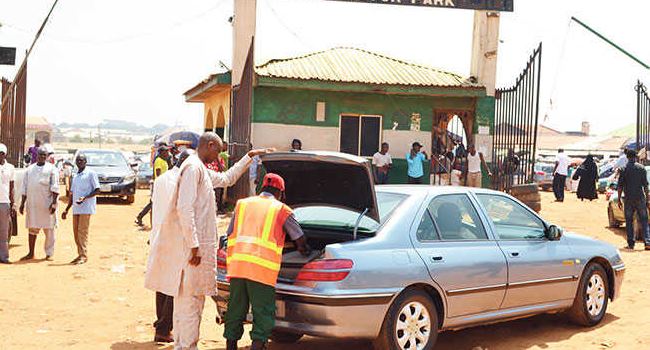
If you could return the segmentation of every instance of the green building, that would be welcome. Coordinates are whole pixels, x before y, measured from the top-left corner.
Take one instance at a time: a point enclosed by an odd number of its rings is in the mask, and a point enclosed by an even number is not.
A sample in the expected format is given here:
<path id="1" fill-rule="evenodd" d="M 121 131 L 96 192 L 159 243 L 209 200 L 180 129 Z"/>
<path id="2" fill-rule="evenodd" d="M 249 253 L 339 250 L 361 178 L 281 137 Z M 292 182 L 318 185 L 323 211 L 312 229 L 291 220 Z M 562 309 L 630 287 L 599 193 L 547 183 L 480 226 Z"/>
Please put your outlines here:
<path id="1" fill-rule="evenodd" d="M 487 96 L 485 88 L 456 74 L 407 62 L 356 48 L 335 48 L 329 50 L 292 58 L 272 60 L 255 68 L 250 139 L 254 147 L 274 147 L 280 150 L 289 150 L 293 138 L 301 139 L 304 150 L 322 150 L 339 151 L 369 157 L 378 151 L 382 142 L 389 143 L 394 164 L 390 177 L 390 183 L 406 183 L 406 156 L 413 142 L 417 141 L 424 145 L 423 149 L 430 154 L 438 140 L 472 143 L 490 160 L 492 151 L 491 137 L 494 127 L 494 98 Z M 229 129 L 237 124 L 230 121 L 231 101 L 231 85 L 230 72 L 212 75 L 185 93 L 186 101 L 204 103 L 204 129 L 215 131 L 228 139 Z"/>

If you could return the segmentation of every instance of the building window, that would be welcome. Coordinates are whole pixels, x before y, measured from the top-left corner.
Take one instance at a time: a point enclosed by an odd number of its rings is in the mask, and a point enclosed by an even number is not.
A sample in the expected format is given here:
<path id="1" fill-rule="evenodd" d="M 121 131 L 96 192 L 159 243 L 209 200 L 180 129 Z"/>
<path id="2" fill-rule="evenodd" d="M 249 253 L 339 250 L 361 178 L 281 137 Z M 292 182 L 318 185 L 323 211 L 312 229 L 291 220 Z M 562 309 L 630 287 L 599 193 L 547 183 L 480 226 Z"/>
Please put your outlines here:
<path id="1" fill-rule="evenodd" d="M 381 116 L 355 115 L 342 115 L 340 118 L 340 140 L 339 148 L 340 152 L 367 157 L 369 157 L 379 150 L 381 138 Z"/>
<path id="2" fill-rule="evenodd" d="M 325 110 L 326 106 L 325 102 L 320 102 L 320 101 L 316 103 L 316 121 L 319 122 L 324 122 L 325 120 Z"/>

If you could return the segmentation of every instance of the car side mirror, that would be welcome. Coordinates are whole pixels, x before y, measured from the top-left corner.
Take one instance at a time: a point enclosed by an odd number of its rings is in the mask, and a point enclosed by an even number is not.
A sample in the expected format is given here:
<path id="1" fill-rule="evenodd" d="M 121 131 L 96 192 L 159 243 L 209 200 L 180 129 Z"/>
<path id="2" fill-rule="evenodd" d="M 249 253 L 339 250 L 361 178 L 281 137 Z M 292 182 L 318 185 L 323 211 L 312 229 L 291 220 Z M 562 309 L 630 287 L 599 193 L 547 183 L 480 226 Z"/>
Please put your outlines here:
<path id="1" fill-rule="evenodd" d="M 553 241 L 559 240 L 562 236 L 563 232 L 562 228 L 559 227 L 555 225 L 550 225 L 546 230 L 545 234 L 548 240 Z"/>

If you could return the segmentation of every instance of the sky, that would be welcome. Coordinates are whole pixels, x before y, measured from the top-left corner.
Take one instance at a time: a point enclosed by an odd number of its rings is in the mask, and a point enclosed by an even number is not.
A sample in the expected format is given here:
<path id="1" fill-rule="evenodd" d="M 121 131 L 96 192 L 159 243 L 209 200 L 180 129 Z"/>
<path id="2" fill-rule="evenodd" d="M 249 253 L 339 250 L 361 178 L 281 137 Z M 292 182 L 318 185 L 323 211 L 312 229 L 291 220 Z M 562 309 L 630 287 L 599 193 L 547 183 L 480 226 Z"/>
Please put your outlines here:
<path id="1" fill-rule="evenodd" d="M 146 125 L 165 123 L 200 128 L 203 116 L 203 105 L 186 103 L 181 94 L 214 72 L 222 71 L 220 61 L 230 68 L 232 51 L 232 27 L 228 20 L 233 13 L 233 0 L 60 0 L 29 61 L 27 115 L 47 117 L 52 122 L 98 122 L 104 119 L 127 119 Z M 648 42 L 650 2 L 646 0 L 515 0 L 515 12 L 501 14 L 500 41 L 497 71 L 497 87 L 512 85 L 538 42 L 543 42 L 542 81 L 539 121 L 561 130 L 579 130 L 581 121 L 589 121 L 595 133 L 605 133 L 635 122 L 636 96 L 633 88 L 638 78 L 650 85 L 650 72 L 568 19 L 576 16 L 649 64 L 650 46 Z M 295 56 L 339 46 L 357 47 L 468 76 L 471 57 L 473 11 L 465 10 L 350 3 L 320 0 L 257 0 L 256 62 L 260 64 L 270 59 Z M 0 46 L 17 47 L 19 62 L 54 0 L 0 0 Z M 0 66 L 0 75 L 13 78 L 17 67 Z"/>

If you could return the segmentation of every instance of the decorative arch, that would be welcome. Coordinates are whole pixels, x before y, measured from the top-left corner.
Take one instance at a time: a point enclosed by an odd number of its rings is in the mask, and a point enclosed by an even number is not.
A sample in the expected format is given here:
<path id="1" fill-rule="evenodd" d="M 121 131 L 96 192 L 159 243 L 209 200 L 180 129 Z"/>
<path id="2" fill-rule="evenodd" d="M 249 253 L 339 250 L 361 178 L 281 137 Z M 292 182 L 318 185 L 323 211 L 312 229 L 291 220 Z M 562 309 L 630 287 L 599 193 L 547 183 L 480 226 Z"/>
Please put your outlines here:
<path id="1" fill-rule="evenodd" d="M 205 118 L 205 122 L 204 131 L 214 131 L 215 125 L 214 121 L 214 117 L 211 109 L 209 109 L 207 114 Z"/>
<path id="2" fill-rule="evenodd" d="M 223 139 L 224 138 L 226 121 L 225 120 L 225 114 L 223 106 L 220 106 L 217 115 L 216 120 L 215 127 L 214 131 Z"/>

